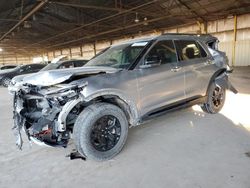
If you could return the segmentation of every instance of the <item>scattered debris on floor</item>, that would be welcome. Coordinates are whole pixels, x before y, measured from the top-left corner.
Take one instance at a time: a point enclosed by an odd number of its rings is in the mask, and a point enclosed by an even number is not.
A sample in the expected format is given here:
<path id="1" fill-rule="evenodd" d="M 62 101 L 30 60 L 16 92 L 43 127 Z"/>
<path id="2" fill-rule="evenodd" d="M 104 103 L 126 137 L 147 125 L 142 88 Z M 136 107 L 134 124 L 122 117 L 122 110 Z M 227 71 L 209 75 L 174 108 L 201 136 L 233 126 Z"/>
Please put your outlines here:
<path id="1" fill-rule="evenodd" d="M 248 153 L 245 153 L 247 157 L 250 157 L 250 152 L 246 152 Z"/>
<path id="2" fill-rule="evenodd" d="M 81 159 L 85 161 L 86 161 L 86 158 L 81 155 L 80 153 L 75 150 L 73 150 L 70 154 L 65 157 L 69 157 L 71 161 L 72 160 L 77 159 Z"/>

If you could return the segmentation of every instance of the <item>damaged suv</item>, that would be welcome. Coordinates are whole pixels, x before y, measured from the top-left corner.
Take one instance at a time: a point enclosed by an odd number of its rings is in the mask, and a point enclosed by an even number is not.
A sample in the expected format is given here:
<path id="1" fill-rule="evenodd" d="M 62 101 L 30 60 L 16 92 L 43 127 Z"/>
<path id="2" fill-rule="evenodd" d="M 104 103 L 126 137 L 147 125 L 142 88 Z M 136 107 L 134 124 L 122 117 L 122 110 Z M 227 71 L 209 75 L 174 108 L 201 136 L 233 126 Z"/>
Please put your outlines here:
<path id="1" fill-rule="evenodd" d="M 66 147 L 70 139 L 73 137 L 77 152 L 82 156 L 94 160 L 101 161 L 111 159 L 121 151 L 126 141 L 129 127 L 137 126 L 149 119 L 178 108 L 195 104 L 200 104 L 202 109 L 208 113 L 218 113 L 223 106 L 227 88 L 238 93 L 228 80 L 228 60 L 225 54 L 217 50 L 217 38 L 207 35 L 166 34 L 154 38 L 140 39 L 109 47 L 90 60 L 84 67 L 75 69 L 55 70 L 40 72 L 24 78 L 21 83 L 13 83 L 9 89 L 14 97 L 14 128 L 17 139 L 16 143 L 18 147 L 22 147 L 21 129 L 23 129 L 30 141 L 41 144 Z"/>

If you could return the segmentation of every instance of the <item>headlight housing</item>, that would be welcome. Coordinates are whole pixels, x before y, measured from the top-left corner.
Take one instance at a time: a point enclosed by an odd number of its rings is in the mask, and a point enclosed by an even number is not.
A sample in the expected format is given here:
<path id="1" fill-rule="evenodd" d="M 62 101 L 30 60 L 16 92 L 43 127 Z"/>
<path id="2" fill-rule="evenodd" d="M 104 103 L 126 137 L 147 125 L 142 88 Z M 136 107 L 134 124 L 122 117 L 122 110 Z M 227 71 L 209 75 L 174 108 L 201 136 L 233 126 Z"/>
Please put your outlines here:
<path id="1" fill-rule="evenodd" d="M 85 84 L 77 85 L 69 85 L 62 87 L 58 89 L 55 89 L 51 91 L 45 93 L 46 98 L 51 99 L 53 99 L 59 101 L 60 103 L 64 103 L 71 99 L 79 96 L 79 92 L 87 85 L 87 82 L 83 83 Z"/>

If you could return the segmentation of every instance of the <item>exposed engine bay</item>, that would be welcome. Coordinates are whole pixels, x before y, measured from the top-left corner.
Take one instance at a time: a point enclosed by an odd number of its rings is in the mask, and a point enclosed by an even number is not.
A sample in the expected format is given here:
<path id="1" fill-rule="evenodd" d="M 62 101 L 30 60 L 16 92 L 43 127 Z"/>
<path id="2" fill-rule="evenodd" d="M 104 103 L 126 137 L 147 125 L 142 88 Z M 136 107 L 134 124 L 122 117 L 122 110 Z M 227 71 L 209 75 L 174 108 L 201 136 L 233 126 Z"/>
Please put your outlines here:
<path id="1" fill-rule="evenodd" d="M 20 90 L 14 94 L 14 103 L 13 103 L 15 111 L 14 112 L 14 126 L 15 134 L 17 137 L 17 146 L 21 149 L 22 145 L 21 130 L 23 128 L 28 136 L 29 140 L 38 141 L 44 142 L 45 144 L 53 146 L 66 146 L 70 137 L 70 129 L 70 125 L 73 125 L 76 117 L 79 113 L 84 106 L 78 106 L 74 107 L 68 115 L 65 123 L 69 125 L 69 129 L 66 131 L 64 126 L 62 127 L 59 120 L 61 116 L 61 120 L 64 112 L 63 109 L 64 105 L 70 101 L 79 101 L 81 96 L 80 92 L 85 85 L 79 86 L 63 87 L 55 89 L 56 88 L 40 88 L 33 86 L 28 85 L 26 89 Z"/>
<path id="2" fill-rule="evenodd" d="M 27 135 L 29 140 L 41 145 L 58 146 L 66 147 L 72 131 L 75 120 L 84 107 L 84 97 L 81 92 L 88 83 L 83 79 L 87 77 L 106 73 L 107 72 L 115 72 L 118 70 L 101 68 L 86 68 L 85 66 L 84 71 L 74 69 L 74 71 L 70 70 L 63 70 L 38 73 L 35 75 L 25 77 L 21 82 L 15 83 L 11 86 L 9 88 L 10 93 L 14 95 L 13 99 L 14 117 L 14 125 L 13 129 L 16 137 L 16 144 L 21 150 L 23 142 L 21 135 L 22 128 Z M 15 78 L 12 82 L 16 82 Z"/>

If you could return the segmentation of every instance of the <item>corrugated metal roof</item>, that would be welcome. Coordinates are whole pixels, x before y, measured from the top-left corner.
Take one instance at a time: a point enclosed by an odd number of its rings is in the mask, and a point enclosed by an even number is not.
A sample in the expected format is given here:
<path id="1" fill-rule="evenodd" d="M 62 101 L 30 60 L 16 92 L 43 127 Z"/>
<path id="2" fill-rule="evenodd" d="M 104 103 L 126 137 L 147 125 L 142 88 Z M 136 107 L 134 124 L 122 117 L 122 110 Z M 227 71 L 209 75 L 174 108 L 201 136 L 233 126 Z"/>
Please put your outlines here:
<path id="1" fill-rule="evenodd" d="M 0 43 L 8 52 L 13 52 L 30 54 L 34 54 L 62 48 L 64 47 L 106 39 L 113 39 L 119 36 L 126 35 L 132 35 L 140 32 L 144 32 L 181 25 L 198 21 L 203 22 L 224 18 L 230 15 L 248 13 L 250 12 L 250 0 L 155 0 L 120 0 L 110 1 L 100 0 L 96 1 L 90 0 L 50 0 L 40 9 L 31 16 L 23 23 L 12 32 L 7 35 Z M 41 1 L 29 0 L 23 0 L 23 7 L 20 0 L 9 0 L 7 1 L 0 1 L 0 37 L 15 25 L 20 19 L 34 8 Z M 135 21 L 137 16 L 139 22 Z"/>

